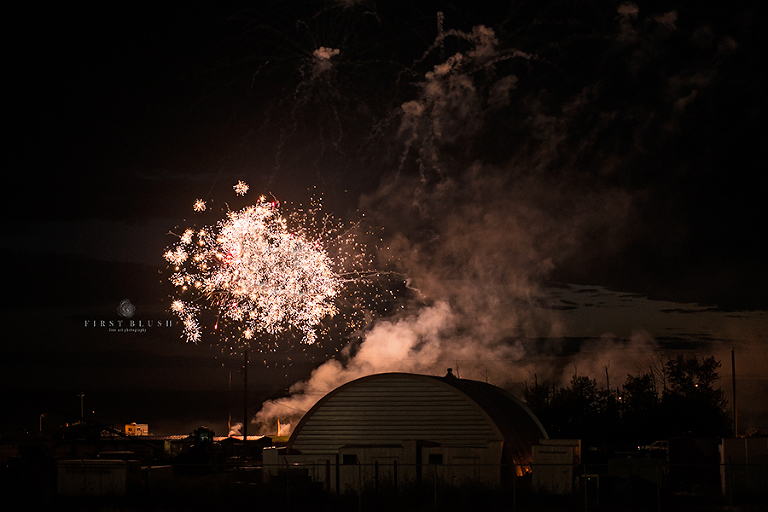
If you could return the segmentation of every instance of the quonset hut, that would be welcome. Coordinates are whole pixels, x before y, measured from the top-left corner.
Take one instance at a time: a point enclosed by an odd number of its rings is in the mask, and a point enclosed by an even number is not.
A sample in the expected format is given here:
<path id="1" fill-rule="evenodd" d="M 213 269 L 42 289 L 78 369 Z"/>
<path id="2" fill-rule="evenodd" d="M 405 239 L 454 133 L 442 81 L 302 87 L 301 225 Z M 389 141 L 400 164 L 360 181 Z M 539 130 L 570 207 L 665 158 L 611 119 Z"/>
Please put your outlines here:
<path id="1" fill-rule="evenodd" d="M 264 470 L 269 476 L 287 468 L 307 472 L 314 481 L 323 482 L 329 490 L 360 489 L 366 485 L 396 487 L 401 483 L 436 479 L 456 485 L 472 481 L 497 486 L 530 471 L 532 447 L 548 437 L 540 422 L 522 402 L 502 389 L 482 382 L 455 378 L 450 371 L 445 377 L 396 373 L 378 374 L 361 378 L 341 386 L 328 394 L 307 412 L 294 430 L 285 449 L 264 449 Z"/>

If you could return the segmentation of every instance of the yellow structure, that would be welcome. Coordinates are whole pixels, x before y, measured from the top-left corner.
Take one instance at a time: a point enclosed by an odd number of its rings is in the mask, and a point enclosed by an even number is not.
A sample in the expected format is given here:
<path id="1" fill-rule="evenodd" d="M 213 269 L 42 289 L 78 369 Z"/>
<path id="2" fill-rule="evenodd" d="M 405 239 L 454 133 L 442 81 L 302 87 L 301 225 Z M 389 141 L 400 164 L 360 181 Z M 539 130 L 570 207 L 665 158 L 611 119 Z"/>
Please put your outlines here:
<path id="1" fill-rule="evenodd" d="M 138 436 L 149 436 L 149 431 L 148 424 L 138 424 L 134 422 L 125 425 L 125 432 L 127 435 Z"/>

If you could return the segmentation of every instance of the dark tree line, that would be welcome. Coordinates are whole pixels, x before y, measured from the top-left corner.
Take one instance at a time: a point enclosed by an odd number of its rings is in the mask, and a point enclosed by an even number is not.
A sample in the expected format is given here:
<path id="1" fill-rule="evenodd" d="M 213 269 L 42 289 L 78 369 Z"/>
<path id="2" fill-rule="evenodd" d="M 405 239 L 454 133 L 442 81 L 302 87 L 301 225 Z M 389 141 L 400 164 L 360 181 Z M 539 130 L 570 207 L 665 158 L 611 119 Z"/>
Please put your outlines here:
<path id="1" fill-rule="evenodd" d="M 580 438 L 586 446 L 634 446 L 647 444 L 655 440 L 683 437 L 727 436 L 731 434 L 731 418 L 722 389 L 712 387 L 719 378 L 717 371 L 721 364 L 713 357 L 702 359 L 680 355 L 636 375 L 628 375 L 622 385 L 615 388 L 598 386 L 597 380 L 575 373 L 567 387 L 558 388 L 552 384 L 538 382 L 535 376 L 532 385 L 525 383 L 524 396 L 528 406 L 537 416 L 552 438 Z"/>

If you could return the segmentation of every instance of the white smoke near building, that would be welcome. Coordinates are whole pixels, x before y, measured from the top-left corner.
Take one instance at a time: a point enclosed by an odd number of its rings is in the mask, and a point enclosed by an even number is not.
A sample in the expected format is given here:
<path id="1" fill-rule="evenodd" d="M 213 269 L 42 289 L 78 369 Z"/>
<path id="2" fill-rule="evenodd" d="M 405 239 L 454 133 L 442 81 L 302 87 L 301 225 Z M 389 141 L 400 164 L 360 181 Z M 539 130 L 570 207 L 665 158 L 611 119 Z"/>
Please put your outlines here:
<path id="1" fill-rule="evenodd" d="M 344 383 L 369 374 L 396 371 L 443 375 L 449 366 L 460 376 L 508 387 L 535 378 L 565 385 L 575 372 L 616 388 L 628 375 L 644 371 L 657 359 L 658 343 L 640 324 L 629 337 L 610 334 L 588 341 L 554 365 L 551 359 L 564 354 L 563 338 L 570 335 L 556 307 L 551 307 L 544 283 L 561 278 L 557 271 L 567 266 L 567 282 L 589 283 L 600 265 L 618 260 L 614 274 L 620 282 L 640 282 L 631 274 L 632 263 L 679 246 L 685 234 L 683 225 L 660 224 L 655 208 L 668 208 L 666 195 L 656 196 L 647 174 L 658 169 L 640 167 L 651 147 L 664 147 L 682 118 L 709 84 L 720 61 L 680 67 L 668 81 L 663 106 L 652 105 L 635 91 L 632 80 L 651 63 L 644 34 L 658 43 L 674 31 L 678 13 L 643 13 L 630 1 L 616 8 L 613 29 L 596 42 L 608 60 L 626 66 L 626 96 L 614 89 L 616 75 L 601 68 L 594 79 L 573 87 L 562 80 L 583 78 L 594 71 L 551 61 L 569 48 L 566 40 L 540 44 L 541 53 L 516 47 L 486 24 L 464 31 L 447 28 L 451 21 L 439 14 L 435 40 L 404 76 L 416 77 L 389 117 L 398 148 L 388 147 L 390 170 L 358 203 L 367 220 L 385 233 L 376 255 L 385 268 L 406 276 L 412 297 L 395 313 L 368 326 L 359 339 L 291 388 L 289 397 L 266 402 L 254 422 L 272 426 L 277 416 L 293 423 L 325 394 Z M 630 248 L 640 239 L 645 252 L 636 257 Z M 315 55 L 317 59 L 333 63 L 343 55 Z M 576 52 L 567 54 L 587 66 L 585 55 Z"/>
<path id="2" fill-rule="evenodd" d="M 339 359 L 330 360 L 314 370 L 309 379 L 292 385 L 289 397 L 266 402 L 254 420 L 269 431 L 278 416 L 294 423 L 326 393 L 356 378 L 383 372 L 406 372 L 442 375 L 451 366 L 459 376 L 506 386 L 548 373 L 532 355 L 557 351 L 551 346 L 536 347 L 525 340 L 562 337 L 563 329 L 555 313 L 546 306 L 539 284 L 553 268 L 553 256 L 578 250 L 580 236 L 587 232 L 605 230 L 632 213 L 631 199 L 619 192 L 581 190 L 583 196 L 576 200 L 571 183 L 558 183 L 508 166 L 498 167 L 476 162 L 463 169 L 445 152 L 478 134 L 489 111 L 506 104 L 517 80 L 510 75 L 488 82 L 484 79 L 501 59 L 532 56 L 515 51 L 499 51 L 493 30 L 478 26 L 468 34 L 445 31 L 468 45 L 425 73 L 417 98 L 401 104 L 399 133 L 404 147 L 398 171 L 383 181 L 377 192 L 363 197 L 360 208 L 389 233 L 386 246 L 380 248 L 379 260 L 388 262 L 406 277 L 416 300 L 403 306 L 398 314 L 372 325 L 359 344 L 347 346 Z"/>

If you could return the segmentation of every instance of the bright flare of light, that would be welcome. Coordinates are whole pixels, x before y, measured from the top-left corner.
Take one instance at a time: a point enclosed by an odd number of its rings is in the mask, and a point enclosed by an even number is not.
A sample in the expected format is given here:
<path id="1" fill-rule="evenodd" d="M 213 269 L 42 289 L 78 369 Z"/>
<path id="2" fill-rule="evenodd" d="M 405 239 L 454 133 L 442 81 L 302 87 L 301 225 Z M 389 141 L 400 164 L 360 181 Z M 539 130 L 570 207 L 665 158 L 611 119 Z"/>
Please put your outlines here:
<path id="1" fill-rule="evenodd" d="M 243 324 L 245 338 L 250 339 L 256 330 L 276 334 L 292 326 L 303 332 L 305 342 L 312 343 L 317 339 L 315 329 L 325 316 L 334 315 L 337 311 L 333 301 L 341 288 L 342 280 L 335 272 L 330 258 L 319 242 L 310 240 L 303 235 L 289 232 L 286 221 L 279 213 L 275 204 L 262 200 L 255 205 L 236 212 L 231 212 L 215 226 L 194 232 L 186 230 L 176 245 L 165 253 L 165 259 L 176 266 L 176 272 L 170 276 L 171 282 L 182 290 L 198 294 L 197 299 L 206 299 L 217 309 L 220 317 Z M 175 300 L 170 307 L 183 321 L 185 338 L 196 343 L 202 334 L 197 318 L 198 307 L 187 301 Z"/>
<path id="2" fill-rule="evenodd" d="M 197 199 L 194 204 L 193 208 L 195 212 L 201 212 L 206 210 L 206 205 L 205 201 L 201 199 Z"/>
<path id="3" fill-rule="evenodd" d="M 244 195 L 248 192 L 249 188 L 249 187 L 246 183 L 241 180 L 240 179 L 233 187 L 237 195 Z"/>

